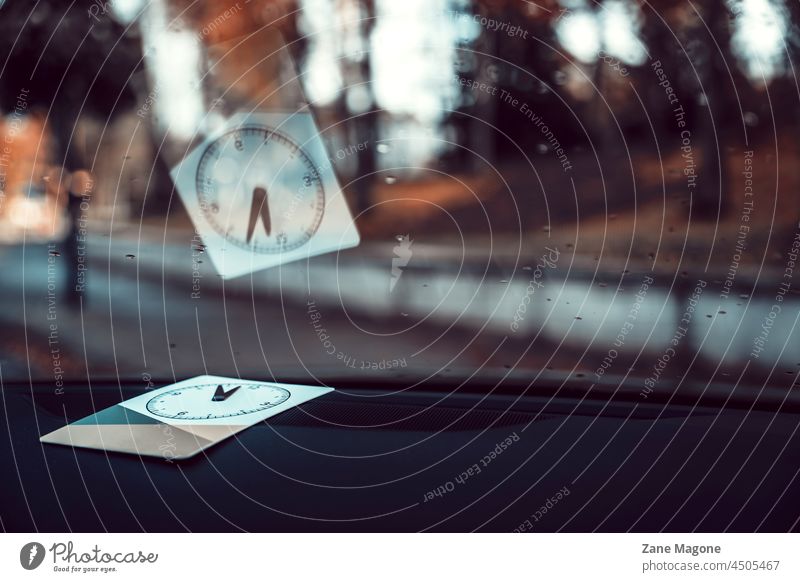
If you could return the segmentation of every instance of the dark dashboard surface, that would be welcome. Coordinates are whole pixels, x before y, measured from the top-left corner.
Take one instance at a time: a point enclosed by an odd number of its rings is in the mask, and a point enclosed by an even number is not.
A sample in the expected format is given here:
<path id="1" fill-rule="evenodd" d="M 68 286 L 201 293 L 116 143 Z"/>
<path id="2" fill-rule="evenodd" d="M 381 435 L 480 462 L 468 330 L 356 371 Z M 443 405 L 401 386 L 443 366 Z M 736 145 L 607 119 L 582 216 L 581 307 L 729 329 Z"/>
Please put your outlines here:
<path id="1" fill-rule="evenodd" d="M 5 531 L 472 531 L 781 531 L 798 530 L 800 453 L 799 414 L 749 407 L 676 405 L 664 406 L 604 399 L 463 394 L 446 396 L 433 392 L 394 392 L 359 389 L 340 390 L 265 421 L 184 462 L 39 444 L 38 436 L 142 391 L 107 385 L 55 395 L 49 388 L 6 385 L 0 401 L 7 427 L 0 438 L 0 469 L 4 479 L 0 516 Z"/>

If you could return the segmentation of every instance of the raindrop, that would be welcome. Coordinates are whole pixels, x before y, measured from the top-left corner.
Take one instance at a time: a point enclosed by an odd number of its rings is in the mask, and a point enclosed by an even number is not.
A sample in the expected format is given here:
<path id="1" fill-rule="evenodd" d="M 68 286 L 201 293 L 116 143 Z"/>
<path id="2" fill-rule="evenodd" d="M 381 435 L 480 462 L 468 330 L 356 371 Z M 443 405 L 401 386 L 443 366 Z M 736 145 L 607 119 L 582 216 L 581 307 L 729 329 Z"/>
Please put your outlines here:
<path id="1" fill-rule="evenodd" d="M 48 254 L 50 255 L 48 256 L 58 257 L 62 254 L 58 251 L 54 250 L 50 250 Z"/>
<path id="2" fill-rule="evenodd" d="M 176 344 L 174 343 L 170 343 L 169 346 L 171 348 L 175 348 L 176 346 Z"/>
<path id="3" fill-rule="evenodd" d="M 390 185 L 396 183 L 397 179 L 395 176 L 386 176 L 385 178 L 385 182 Z"/>
<path id="4" fill-rule="evenodd" d="M 565 72 L 560 70 L 559 70 L 555 72 L 554 76 L 554 80 L 556 84 L 561 85 L 565 84 L 567 80 L 567 76 Z"/>
<path id="5" fill-rule="evenodd" d="M 384 143 L 378 143 L 375 149 L 379 152 L 377 153 L 385 154 L 389 152 L 391 148 L 388 144 Z"/>
<path id="6" fill-rule="evenodd" d="M 134 259 L 135 257 L 135 255 L 133 254 L 127 254 L 124 256 L 128 259 Z"/>
<path id="7" fill-rule="evenodd" d="M 521 268 L 526 271 L 531 271 L 532 269 L 532 267 L 530 266 L 525 266 Z"/>
<path id="8" fill-rule="evenodd" d="M 401 316 L 406 317 L 408 317 L 408 313 L 402 312 L 401 311 Z"/>
<path id="9" fill-rule="evenodd" d="M 540 154 L 545 154 L 549 151 L 547 145 L 541 143 L 536 145 L 536 151 Z"/>

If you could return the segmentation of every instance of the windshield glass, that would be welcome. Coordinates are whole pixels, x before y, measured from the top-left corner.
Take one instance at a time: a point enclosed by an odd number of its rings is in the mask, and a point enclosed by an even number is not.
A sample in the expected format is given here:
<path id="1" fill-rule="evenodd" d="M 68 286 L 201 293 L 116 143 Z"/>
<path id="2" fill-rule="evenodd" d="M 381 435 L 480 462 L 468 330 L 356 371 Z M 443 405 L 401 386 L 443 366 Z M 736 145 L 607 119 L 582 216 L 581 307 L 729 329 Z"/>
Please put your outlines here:
<path id="1" fill-rule="evenodd" d="M 36 381 L 59 390 L 102 378 L 143 384 L 204 374 L 321 382 L 372 381 L 491 387 L 501 380 L 515 387 L 621 388 L 643 399 L 702 389 L 782 398 L 795 382 L 800 365 L 797 257 L 800 247 L 798 150 L 797 3 L 780 0 L 737 0 L 696 3 L 562 0 L 503 2 L 455 0 L 96 1 L 74 2 L 0 0 L 0 262 L 0 371 L 4 383 Z"/>

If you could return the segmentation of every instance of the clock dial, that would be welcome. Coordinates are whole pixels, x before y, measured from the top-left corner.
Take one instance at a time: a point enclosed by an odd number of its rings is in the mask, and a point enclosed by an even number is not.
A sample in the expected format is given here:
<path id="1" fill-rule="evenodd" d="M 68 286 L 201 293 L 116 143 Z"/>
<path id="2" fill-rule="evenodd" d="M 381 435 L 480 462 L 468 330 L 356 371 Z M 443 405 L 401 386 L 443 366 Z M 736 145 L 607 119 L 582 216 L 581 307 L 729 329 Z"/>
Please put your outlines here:
<path id="1" fill-rule="evenodd" d="M 246 125 L 224 134 L 207 146 L 199 162 L 196 177 L 196 188 L 201 208 L 206 219 L 217 232 L 234 245 L 259 253 L 274 254 L 290 251 L 301 247 L 311 239 L 319 227 L 325 208 L 325 195 L 318 168 L 301 147 L 283 133 L 269 127 L 260 125 Z"/>
<path id="2" fill-rule="evenodd" d="M 148 401 L 146 407 L 149 412 L 160 417 L 182 420 L 205 420 L 239 416 L 261 411 L 278 405 L 286 401 L 290 396 L 289 390 L 268 384 L 253 384 L 237 382 L 204 384 L 173 389 L 155 396 Z"/>

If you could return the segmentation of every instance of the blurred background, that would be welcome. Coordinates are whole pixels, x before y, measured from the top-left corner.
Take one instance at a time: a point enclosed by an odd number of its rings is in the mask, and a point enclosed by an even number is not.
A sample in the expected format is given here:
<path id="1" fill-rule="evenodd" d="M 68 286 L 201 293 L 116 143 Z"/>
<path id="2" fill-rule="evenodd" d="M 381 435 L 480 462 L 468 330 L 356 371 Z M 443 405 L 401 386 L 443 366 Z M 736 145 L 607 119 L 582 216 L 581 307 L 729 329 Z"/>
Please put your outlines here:
<path id="1" fill-rule="evenodd" d="M 509 384 L 522 391 L 539 385 L 618 388 L 643 398 L 709 390 L 783 396 L 796 384 L 800 363 L 796 262 L 800 231 L 798 127 L 800 96 L 796 70 L 800 5 L 782 0 L 707 0 L 699 2 L 392 0 L 22 1 L 0 0 L 0 265 L 0 369 L 4 382 L 79 383 L 109 377 L 144 384 L 205 373 L 329 382 L 348 379 L 448 386 Z M 227 116 L 267 105 L 286 77 L 292 86 L 292 104 L 312 110 L 362 239 L 360 247 L 226 281 L 217 276 L 168 175 L 181 156 Z M 286 49 L 297 78 L 272 57 Z"/>

